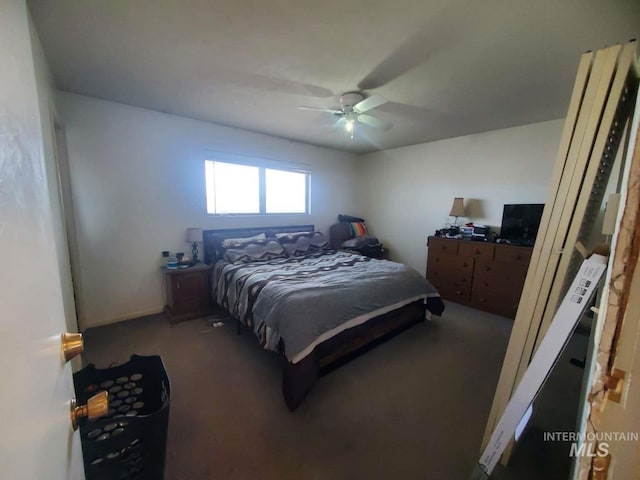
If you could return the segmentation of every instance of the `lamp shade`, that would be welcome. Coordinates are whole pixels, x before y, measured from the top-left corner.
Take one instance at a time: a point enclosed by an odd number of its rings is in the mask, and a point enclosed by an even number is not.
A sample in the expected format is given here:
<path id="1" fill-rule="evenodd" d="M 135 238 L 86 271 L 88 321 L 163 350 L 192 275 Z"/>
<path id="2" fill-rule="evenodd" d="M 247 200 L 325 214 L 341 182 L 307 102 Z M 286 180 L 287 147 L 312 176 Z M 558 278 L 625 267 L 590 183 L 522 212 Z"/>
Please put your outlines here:
<path id="1" fill-rule="evenodd" d="M 465 210 L 464 207 L 464 201 L 462 197 L 455 197 L 454 200 L 451 210 L 449 215 L 455 217 L 461 217 L 466 216 Z"/>
<path id="2" fill-rule="evenodd" d="M 187 228 L 186 233 L 186 243 L 202 242 L 202 229 L 200 228 Z"/>

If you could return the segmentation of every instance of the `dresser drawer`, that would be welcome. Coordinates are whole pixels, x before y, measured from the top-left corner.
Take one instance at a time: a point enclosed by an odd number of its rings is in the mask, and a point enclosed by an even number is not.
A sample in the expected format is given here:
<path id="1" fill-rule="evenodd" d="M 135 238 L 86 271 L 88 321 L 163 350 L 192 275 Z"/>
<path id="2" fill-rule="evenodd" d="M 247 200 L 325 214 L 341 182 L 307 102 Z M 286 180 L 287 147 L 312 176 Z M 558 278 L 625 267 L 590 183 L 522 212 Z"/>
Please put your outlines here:
<path id="1" fill-rule="evenodd" d="M 515 278 L 508 279 L 492 277 L 483 275 L 474 275 L 472 286 L 472 292 L 484 295 L 495 293 L 511 299 L 519 300 L 522 292 L 523 284 L 522 280 Z"/>
<path id="2" fill-rule="evenodd" d="M 526 268 L 529 265 L 533 249 L 527 247 L 504 245 L 499 245 L 495 251 L 495 259 L 496 261 L 512 263 L 522 265 Z"/>
<path id="3" fill-rule="evenodd" d="M 494 292 L 479 292 L 474 290 L 471 294 L 471 305 L 476 308 L 509 318 L 515 318 L 517 311 L 519 299 Z"/>
<path id="4" fill-rule="evenodd" d="M 519 296 L 523 286 L 527 271 L 524 266 L 517 264 L 511 264 L 502 262 L 482 260 L 477 260 L 475 266 L 473 278 L 473 289 L 483 289 L 483 291 L 493 291 L 511 296 Z"/>
<path id="5" fill-rule="evenodd" d="M 438 253 L 445 253 L 455 255 L 458 253 L 458 241 L 451 239 L 432 237 L 430 237 L 428 242 L 429 252 L 429 256 Z"/>
<path id="6" fill-rule="evenodd" d="M 451 301 L 462 304 L 469 304 L 470 292 L 469 285 L 465 285 L 461 283 L 457 283 L 457 286 L 455 283 L 446 286 L 438 290 L 438 291 L 443 299 Z"/>
<path id="7" fill-rule="evenodd" d="M 493 244 L 489 244 L 477 242 L 469 241 L 460 243 L 458 254 L 464 257 L 471 257 L 481 259 L 492 260 L 494 257 L 494 252 L 495 248 Z"/>
<path id="8" fill-rule="evenodd" d="M 464 281 L 470 284 L 472 277 L 474 259 L 462 257 L 445 253 L 438 253 L 428 255 L 427 270 L 427 277 L 430 281 L 433 279 L 452 280 Z"/>
<path id="9" fill-rule="evenodd" d="M 431 253 L 428 257 L 428 261 L 427 265 L 428 269 L 433 268 L 446 268 L 452 270 L 460 270 L 469 273 L 473 270 L 474 259 L 472 258 L 463 257 L 446 253 Z"/>

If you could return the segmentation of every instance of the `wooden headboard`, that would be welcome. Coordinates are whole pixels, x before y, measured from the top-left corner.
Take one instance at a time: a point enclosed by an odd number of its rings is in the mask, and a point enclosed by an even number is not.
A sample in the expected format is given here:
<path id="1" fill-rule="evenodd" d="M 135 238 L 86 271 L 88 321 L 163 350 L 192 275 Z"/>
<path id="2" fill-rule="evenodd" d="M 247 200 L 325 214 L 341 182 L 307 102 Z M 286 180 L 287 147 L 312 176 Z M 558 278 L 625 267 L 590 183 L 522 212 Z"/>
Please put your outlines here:
<path id="1" fill-rule="evenodd" d="M 219 259 L 217 257 L 222 241 L 227 238 L 240 238 L 253 236 L 264 232 L 267 237 L 274 237 L 276 233 L 311 232 L 315 231 L 314 225 L 295 225 L 291 226 L 283 226 L 261 227 L 227 229 L 207 230 L 203 230 L 204 263 L 213 264 Z"/>

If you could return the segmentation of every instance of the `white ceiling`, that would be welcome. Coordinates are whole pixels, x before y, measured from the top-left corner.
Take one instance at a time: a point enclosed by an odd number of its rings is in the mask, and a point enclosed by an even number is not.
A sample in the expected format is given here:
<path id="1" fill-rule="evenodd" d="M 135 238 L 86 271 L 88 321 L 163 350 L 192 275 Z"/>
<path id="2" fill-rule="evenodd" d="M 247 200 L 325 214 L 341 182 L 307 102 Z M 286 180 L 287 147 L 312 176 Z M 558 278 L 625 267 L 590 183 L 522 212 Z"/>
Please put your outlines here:
<path id="1" fill-rule="evenodd" d="M 35 0 L 28 2 L 58 89 L 343 150 L 362 152 L 395 147 L 564 117 L 581 53 L 640 36 L 640 0 L 258 0 Z M 337 107 L 339 94 L 353 90 L 384 95 L 390 102 L 371 112 L 394 123 L 394 128 L 384 133 L 362 126 L 352 141 L 344 131 L 331 128 L 335 118 L 330 114 L 299 110 L 297 106 Z"/>

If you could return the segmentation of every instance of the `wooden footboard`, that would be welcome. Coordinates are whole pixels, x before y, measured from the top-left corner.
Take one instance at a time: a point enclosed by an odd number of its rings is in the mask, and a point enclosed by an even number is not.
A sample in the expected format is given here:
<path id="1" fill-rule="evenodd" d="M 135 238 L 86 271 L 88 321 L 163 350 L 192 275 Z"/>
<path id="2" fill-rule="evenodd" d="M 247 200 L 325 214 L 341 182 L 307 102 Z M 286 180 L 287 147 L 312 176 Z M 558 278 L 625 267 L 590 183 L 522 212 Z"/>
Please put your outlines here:
<path id="1" fill-rule="evenodd" d="M 364 353 L 366 347 L 371 348 L 395 334 L 399 333 L 425 318 L 425 306 L 421 300 L 408 305 L 400 309 L 375 318 L 365 324 L 352 328 L 318 346 L 320 357 L 319 366 L 321 370 L 320 374 L 326 373 L 337 366 L 345 363 L 356 355 Z"/>

